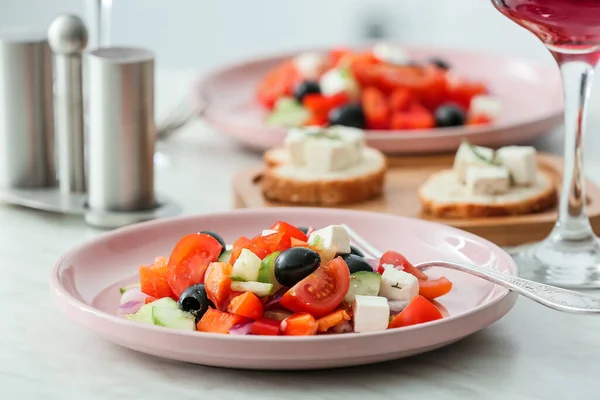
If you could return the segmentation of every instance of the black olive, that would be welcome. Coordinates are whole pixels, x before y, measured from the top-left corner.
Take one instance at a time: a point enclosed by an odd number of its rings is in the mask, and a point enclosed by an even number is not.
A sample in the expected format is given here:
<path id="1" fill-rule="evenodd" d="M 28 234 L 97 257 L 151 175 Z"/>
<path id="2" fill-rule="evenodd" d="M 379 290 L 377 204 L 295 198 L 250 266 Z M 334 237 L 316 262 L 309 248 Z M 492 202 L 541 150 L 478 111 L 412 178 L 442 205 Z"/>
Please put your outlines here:
<path id="1" fill-rule="evenodd" d="M 308 234 L 308 229 L 310 228 L 306 227 L 296 227 L 305 234 Z"/>
<path id="2" fill-rule="evenodd" d="M 277 281 L 282 285 L 286 287 L 291 287 L 315 271 L 320 265 L 321 259 L 319 254 L 315 251 L 311 249 L 303 247 L 293 247 L 283 252 L 276 258 L 274 268 L 274 274 Z"/>
<path id="3" fill-rule="evenodd" d="M 342 256 L 342 257 L 348 266 L 350 274 L 361 271 L 373 272 L 373 269 L 369 263 L 362 257 L 358 256 L 354 254 L 347 254 Z"/>
<path id="4" fill-rule="evenodd" d="M 364 253 L 360 250 L 354 246 L 352 245 L 350 245 L 351 253 L 352 254 L 356 255 L 360 257 L 364 257 Z"/>
<path id="5" fill-rule="evenodd" d="M 339 125 L 361 129 L 364 129 L 366 124 L 365 120 L 365 116 L 362 107 L 358 104 L 348 104 L 340 107 L 335 108 L 329 112 L 328 119 L 329 125 Z"/>
<path id="6" fill-rule="evenodd" d="M 218 234 L 214 232 L 210 231 L 202 231 L 199 233 L 207 234 L 211 236 L 217 240 L 221 245 L 222 246 L 221 255 L 225 250 L 226 252 L 226 246 L 225 242 L 222 237 Z"/>
<path id="7" fill-rule="evenodd" d="M 442 59 L 437 57 L 434 57 L 429 60 L 429 61 L 431 64 L 441 69 L 445 70 L 449 70 L 451 67 L 451 65 L 446 61 Z"/>
<path id="8" fill-rule="evenodd" d="M 309 94 L 320 94 L 321 90 L 318 82 L 312 81 L 304 81 L 297 86 L 294 93 L 294 96 L 298 102 L 302 103 L 304 97 Z"/>
<path id="9" fill-rule="evenodd" d="M 204 284 L 197 284 L 187 288 L 180 296 L 178 303 L 181 310 L 189 312 L 199 320 L 210 307 L 215 308 L 214 304 L 208 299 Z"/>
<path id="10" fill-rule="evenodd" d="M 435 110 L 434 114 L 435 120 L 437 127 L 452 127 L 461 126 L 465 124 L 466 118 L 466 114 L 465 110 L 461 107 L 455 104 L 445 104 L 440 106 Z"/>

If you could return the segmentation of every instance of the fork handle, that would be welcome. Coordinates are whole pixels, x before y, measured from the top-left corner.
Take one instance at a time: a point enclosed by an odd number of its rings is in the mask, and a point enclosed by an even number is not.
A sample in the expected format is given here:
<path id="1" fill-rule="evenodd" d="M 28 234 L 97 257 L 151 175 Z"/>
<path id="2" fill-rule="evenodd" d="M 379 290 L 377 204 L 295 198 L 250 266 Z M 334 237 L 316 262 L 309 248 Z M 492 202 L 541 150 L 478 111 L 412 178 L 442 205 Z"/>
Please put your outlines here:
<path id="1" fill-rule="evenodd" d="M 477 266 L 445 261 L 429 261 L 415 265 L 420 269 L 432 267 L 442 267 L 461 271 L 478 277 L 499 285 L 516 292 L 528 298 L 546 306 L 559 311 L 586 314 L 600 313 L 600 299 L 596 297 L 552 286 L 539 283 L 490 269 Z"/>

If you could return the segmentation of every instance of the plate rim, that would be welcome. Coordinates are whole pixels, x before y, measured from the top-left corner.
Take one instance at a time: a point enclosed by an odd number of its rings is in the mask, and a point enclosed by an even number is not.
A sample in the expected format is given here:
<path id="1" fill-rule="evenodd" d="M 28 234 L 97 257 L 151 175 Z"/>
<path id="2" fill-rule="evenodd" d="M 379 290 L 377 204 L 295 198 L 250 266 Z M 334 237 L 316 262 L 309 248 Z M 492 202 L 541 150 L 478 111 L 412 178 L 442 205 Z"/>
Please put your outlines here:
<path id="1" fill-rule="evenodd" d="M 237 341 L 289 343 L 310 341 L 314 342 L 327 341 L 351 338 L 373 338 L 397 334 L 454 322 L 467 317 L 486 308 L 495 306 L 504 301 L 513 293 L 509 290 L 497 285 L 504 292 L 491 301 L 481 304 L 463 313 L 438 320 L 397 329 L 387 329 L 383 331 L 358 333 L 347 335 L 282 336 L 225 335 L 221 334 L 170 329 L 139 323 L 114 315 L 109 314 L 73 297 L 63 286 L 60 281 L 60 273 L 66 259 L 82 251 L 87 247 L 101 243 L 105 240 L 131 234 L 141 229 L 164 224 L 176 224 L 181 221 L 207 217 L 220 217 L 233 214 L 272 214 L 281 211 L 307 213 L 322 212 L 341 214 L 355 214 L 391 217 L 388 214 L 370 211 L 331 209 L 326 210 L 316 207 L 283 207 L 275 209 L 240 209 L 209 213 L 194 214 L 143 222 L 101 234 L 96 237 L 79 244 L 69 250 L 59 258 L 51 270 L 50 277 L 50 286 L 56 300 L 61 299 L 65 304 L 56 306 L 70 319 L 75 320 L 63 309 L 64 305 L 74 308 L 78 312 L 90 314 L 107 322 L 135 329 L 140 329 L 155 333 L 169 334 L 225 341 Z M 474 238 L 507 255 L 511 274 L 515 276 L 519 275 L 518 266 L 505 250 L 483 238 L 450 226 L 404 216 L 392 216 L 401 219 L 409 220 L 427 225 L 440 226 L 468 237 Z M 79 324 L 84 325 L 81 321 L 74 320 Z M 514 303 L 509 309 L 513 309 Z"/>
<path id="2" fill-rule="evenodd" d="M 435 128 L 420 132 L 414 132 L 414 130 L 365 130 L 366 138 L 370 140 L 434 139 L 443 137 L 466 136 L 471 137 L 488 133 L 492 131 L 501 131 L 538 124 L 551 124 L 558 125 L 564 117 L 564 105 L 562 99 L 551 110 L 544 112 L 544 117 L 534 118 L 529 118 L 516 122 L 502 122 L 485 126 L 468 126 L 445 128 Z M 212 117 L 210 113 L 211 103 L 204 92 L 214 77 L 246 66 L 293 57 L 299 53 L 312 51 L 325 52 L 337 46 L 317 46 L 279 52 L 268 52 L 261 55 L 238 60 L 215 67 L 202 74 L 194 81 L 190 95 L 195 108 L 202 111 L 198 112 L 204 120 L 212 124 L 225 118 L 225 113 L 214 113 Z M 407 44 L 399 44 L 408 51 L 443 52 L 449 52 L 473 56 L 477 55 L 483 57 L 522 63 L 533 67 L 537 70 L 543 70 L 548 74 L 556 73 L 557 78 L 561 78 L 557 68 L 532 59 L 494 51 L 449 47 Z M 250 125 L 254 128 L 259 128 L 268 130 L 275 134 L 281 134 L 285 133 L 285 128 L 273 127 L 261 123 Z M 349 47 L 359 49 L 366 46 L 355 45 Z M 238 126 L 247 125 L 243 123 L 227 123 Z M 559 79 L 557 79 L 558 89 L 562 90 Z"/>

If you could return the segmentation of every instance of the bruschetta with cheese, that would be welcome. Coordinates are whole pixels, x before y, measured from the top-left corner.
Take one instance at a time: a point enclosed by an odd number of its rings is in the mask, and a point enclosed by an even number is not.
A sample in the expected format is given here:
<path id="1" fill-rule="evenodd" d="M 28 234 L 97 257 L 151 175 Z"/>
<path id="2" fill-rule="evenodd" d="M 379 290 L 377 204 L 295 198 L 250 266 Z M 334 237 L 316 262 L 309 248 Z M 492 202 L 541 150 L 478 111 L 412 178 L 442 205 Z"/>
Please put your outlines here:
<path id="1" fill-rule="evenodd" d="M 266 152 L 264 157 L 267 168 L 261 182 L 263 194 L 268 199 L 287 203 L 330 206 L 364 201 L 381 195 L 386 171 L 386 160 L 382 153 L 365 145 L 364 132 L 360 129 L 338 126 L 326 128 L 295 128 L 290 130 L 284 142 L 284 147 L 272 149 Z"/>
<path id="2" fill-rule="evenodd" d="M 453 168 L 433 174 L 419 189 L 419 196 L 424 212 L 437 217 L 462 218 L 471 218 L 528 214 L 548 209 L 556 204 L 557 196 L 555 183 L 550 176 L 538 168 L 535 148 L 528 146 L 507 146 L 495 151 L 489 148 L 471 145 L 466 141 L 459 148 L 455 157 Z"/>

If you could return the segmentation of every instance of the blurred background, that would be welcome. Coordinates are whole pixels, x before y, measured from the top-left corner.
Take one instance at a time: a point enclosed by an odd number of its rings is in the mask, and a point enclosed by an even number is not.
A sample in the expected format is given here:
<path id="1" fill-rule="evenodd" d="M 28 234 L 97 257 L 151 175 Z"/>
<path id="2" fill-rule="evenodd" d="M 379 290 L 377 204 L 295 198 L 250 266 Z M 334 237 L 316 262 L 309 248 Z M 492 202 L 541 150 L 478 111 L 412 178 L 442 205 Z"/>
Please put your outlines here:
<path id="1" fill-rule="evenodd" d="M 113 4 L 111 41 L 115 44 L 126 44 L 143 46 L 156 51 L 158 67 L 194 69 L 200 71 L 230 62 L 267 53 L 319 45 L 352 44 L 375 38 L 388 38 L 411 44 L 423 44 L 485 50 L 521 56 L 552 64 L 552 58 L 538 40 L 496 11 L 489 0 L 229 0 L 103 0 Z M 0 0 L 0 29 L 12 26 L 27 26 L 44 30 L 56 13 L 71 12 L 90 17 L 90 4 L 97 0 Z"/>

